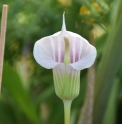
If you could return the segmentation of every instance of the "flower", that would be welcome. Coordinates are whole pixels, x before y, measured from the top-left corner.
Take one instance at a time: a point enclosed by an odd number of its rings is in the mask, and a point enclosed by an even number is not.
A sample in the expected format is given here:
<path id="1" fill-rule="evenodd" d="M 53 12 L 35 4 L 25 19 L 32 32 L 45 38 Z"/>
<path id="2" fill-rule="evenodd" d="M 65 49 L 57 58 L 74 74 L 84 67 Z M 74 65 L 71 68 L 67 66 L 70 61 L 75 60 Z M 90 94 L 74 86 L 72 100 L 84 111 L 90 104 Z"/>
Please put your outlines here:
<path id="1" fill-rule="evenodd" d="M 63 19 L 62 30 L 50 36 L 49 36 L 42 38 L 35 43 L 34 48 L 34 52 L 33 50 L 34 57 L 38 64 L 39 64 L 45 68 L 49 69 L 53 69 L 54 82 L 56 94 L 62 99 L 73 99 L 79 94 L 80 82 L 80 70 L 82 70 L 86 68 L 88 68 L 93 65 L 94 62 L 96 57 L 96 48 L 90 44 L 89 43 L 88 41 L 81 36 L 77 34 L 66 30 L 65 20 L 64 13 L 63 15 Z"/>

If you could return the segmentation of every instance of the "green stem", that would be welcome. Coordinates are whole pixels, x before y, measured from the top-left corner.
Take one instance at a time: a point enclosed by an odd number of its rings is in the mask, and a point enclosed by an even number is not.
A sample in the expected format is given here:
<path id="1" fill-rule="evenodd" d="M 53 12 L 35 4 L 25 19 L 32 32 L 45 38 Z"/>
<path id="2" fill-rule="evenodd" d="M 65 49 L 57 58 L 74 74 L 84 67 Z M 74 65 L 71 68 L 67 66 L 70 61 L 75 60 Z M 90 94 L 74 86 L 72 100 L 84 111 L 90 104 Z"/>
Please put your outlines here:
<path id="1" fill-rule="evenodd" d="M 64 117 L 65 121 L 64 119 L 65 123 L 66 124 L 70 124 L 70 111 L 72 100 L 63 100 L 64 106 Z"/>

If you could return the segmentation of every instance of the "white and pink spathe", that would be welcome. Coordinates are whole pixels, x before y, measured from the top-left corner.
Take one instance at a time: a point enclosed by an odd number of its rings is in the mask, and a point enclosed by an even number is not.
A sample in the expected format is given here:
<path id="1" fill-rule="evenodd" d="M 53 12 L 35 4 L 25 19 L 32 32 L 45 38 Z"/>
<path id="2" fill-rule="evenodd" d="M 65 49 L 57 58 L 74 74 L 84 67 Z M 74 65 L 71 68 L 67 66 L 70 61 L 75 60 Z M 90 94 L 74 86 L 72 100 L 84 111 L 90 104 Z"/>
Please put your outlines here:
<path id="1" fill-rule="evenodd" d="M 96 48 L 93 46 L 85 39 L 81 36 L 77 34 L 66 30 L 64 15 L 63 14 L 63 19 L 62 30 L 50 36 L 49 36 L 42 38 L 35 43 L 34 48 L 34 52 L 33 50 L 34 57 L 38 64 L 39 64 L 45 68 L 50 69 L 51 69 L 59 65 L 64 63 L 65 49 L 65 44 L 64 37 L 66 36 L 69 40 L 70 44 L 69 42 L 70 47 L 69 49 L 70 63 L 68 63 L 68 67 L 69 65 L 76 70 L 82 70 L 86 68 L 88 68 L 92 66 L 95 60 L 97 52 L 96 53 Z"/>

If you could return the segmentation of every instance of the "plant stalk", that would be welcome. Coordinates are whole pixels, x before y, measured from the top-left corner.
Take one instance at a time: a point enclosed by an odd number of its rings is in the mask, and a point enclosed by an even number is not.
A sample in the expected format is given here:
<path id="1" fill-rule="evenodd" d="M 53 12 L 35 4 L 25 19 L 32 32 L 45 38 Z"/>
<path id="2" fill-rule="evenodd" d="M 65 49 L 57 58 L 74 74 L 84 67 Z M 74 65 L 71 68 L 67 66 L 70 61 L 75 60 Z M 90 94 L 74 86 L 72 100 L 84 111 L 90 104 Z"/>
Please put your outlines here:
<path id="1" fill-rule="evenodd" d="M 63 124 L 70 124 L 70 112 L 72 100 L 63 100 L 64 106 L 64 121 L 65 123 Z"/>
<path id="2" fill-rule="evenodd" d="M 78 124 L 92 124 L 93 116 L 93 111 L 94 97 L 94 93 L 95 77 L 95 64 L 91 66 L 88 70 L 87 79 L 87 83 L 86 94 L 83 106 L 82 106 L 78 122 Z M 90 32 L 90 38 L 89 40 L 92 45 L 95 45 L 94 34 L 92 30 Z"/>
<path id="3" fill-rule="evenodd" d="M 2 79 L 2 73 L 3 65 L 4 53 L 5 39 L 6 32 L 7 18 L 8 9 L 8 5 L 3 5 L 2 14 L 1 24 L 1 28 L 0 41 L 0 95 L 1 93 Z"/>

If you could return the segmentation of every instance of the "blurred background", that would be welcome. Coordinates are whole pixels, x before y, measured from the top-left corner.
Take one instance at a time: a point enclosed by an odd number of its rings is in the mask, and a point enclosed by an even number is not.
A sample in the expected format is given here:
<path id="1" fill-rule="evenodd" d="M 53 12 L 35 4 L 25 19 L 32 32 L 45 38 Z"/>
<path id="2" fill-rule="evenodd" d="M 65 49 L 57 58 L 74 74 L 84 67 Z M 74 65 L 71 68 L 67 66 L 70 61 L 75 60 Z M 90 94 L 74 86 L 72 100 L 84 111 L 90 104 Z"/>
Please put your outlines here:
<path id="1" fill-rule="evenodd" d="M 122 4 L 121 0 L 0 0 L 0 21 L 2 14 L 2 5 L 7 3 L 9 7 L 6 39 L 5 48 L 4 63 L 2 85 L 2 95 L 0 101 L 0 124 L 63 124 L 63 104 L 61 100 L 56 96 L 54 89 L 53 77 L 52 70 L 48 70 L 38 65 L 34 59 L 33 54 L 33 47 L 35 42 L 42 37 L 52 35 L 52 34 L 61 30 L 62 22 L 62 15 L 65 10 L 66 25 L 68 30 L 79 34 L 85 38 L 89 41 L 90 37 L 90 32 L 93 31 L 94 33 L 94 44 L 97 50 L 97 57 L 96 62 L 94 66 L 96 79 L 95 86 L 94 104 L 93 115 L 93 124 L 122 124 L 122 55 Z M 78 97 L 73 101 L 71 115 L 71 124 L 78 124 L 78 121 L 81 115 L 81 111 L 85 98 L 88 80 L 88 69 L 86 69 L 81 71 L 81 82 L 80 93 Z"/>

